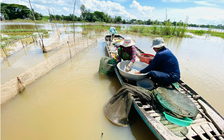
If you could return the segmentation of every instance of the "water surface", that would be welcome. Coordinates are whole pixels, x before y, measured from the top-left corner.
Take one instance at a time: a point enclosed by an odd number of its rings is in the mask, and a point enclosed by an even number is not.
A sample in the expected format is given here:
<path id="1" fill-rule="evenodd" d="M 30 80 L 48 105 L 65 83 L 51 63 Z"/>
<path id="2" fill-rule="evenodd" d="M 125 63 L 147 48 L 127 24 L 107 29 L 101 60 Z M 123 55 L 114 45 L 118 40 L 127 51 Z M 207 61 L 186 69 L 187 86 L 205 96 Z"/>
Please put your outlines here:
<path id="1" fill-rule="evenodd" d="M 121 87 L 116 76 L 112 77 L 105 76 L 98 73 L 100 58 L 106 55 L 103 37 L 98 37 L 98 43 L 89 47 L 53 70 L 30 85 L 26 87 L 25 91 L 1 106 L 1 133 L 2 140 L 9 140 L 40 139 L 44 140 L 53 139 L 81 139 L 85 140 L 94 139 L 100 139 L 115 140 L 113 139 L 130 140 L 135 139 L 140 140 L 157 139 L 149 130 L 137 113 L 133 109 L 130 116 L 131 121 L 129 126 L 125 128 L 116 126 L 109 122 L 103 114 L 103 106 L 116 92 Z M 166 38 L 165 42 L 167 46 L 175 55 L 179 61 L 181 74 L 181 79 L 205 99 L 224 117 L 223 101 L 224 99 L 224 75 L 223 71 L 224 67 L 224 39 L 213 37 L 202 37 L 196 36 L 193 38 Z M 18 58 L 17 63 L 13 63 L 10 68 L 1 72 L 2 77 L 10 79 L 10 74 L 18 72 L 23 68 L 28 69 L 26 62 L 35 64 L 46 58 L 35 45 L 24 57 Z M 123 36 L 130 36 L 136 40 L 136 46 L 140 48 L 147 53 L 156 54 L 150 47 L 152 43 L 153 37 L 147 37 L 127 34 Z M 62 36 L 66 36 L 64 33 Z"/>

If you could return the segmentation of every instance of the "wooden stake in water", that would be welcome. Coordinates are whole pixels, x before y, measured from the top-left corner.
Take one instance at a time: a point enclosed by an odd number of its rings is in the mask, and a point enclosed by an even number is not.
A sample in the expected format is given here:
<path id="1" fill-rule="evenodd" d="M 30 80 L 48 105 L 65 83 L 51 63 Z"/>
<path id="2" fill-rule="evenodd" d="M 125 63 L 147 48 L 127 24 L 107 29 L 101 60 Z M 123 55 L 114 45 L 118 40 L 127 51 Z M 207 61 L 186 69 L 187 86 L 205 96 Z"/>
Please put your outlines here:
<path id="1" fill-rule="evenodd" d="M 44 50 L 44 48 L 43 37 L 42 39 L 36 24 L 36 20 L 34 14 L 30 0 L 29 0 L 31 11 L 34 19 L 35 25 L 36 28 L 39 36 L 42 42 L 42 46 Z"/>
<path id="2" fill-rule="evenodd" d="M 35 43 L 35 40 L 32 34 L 33 43 L 34 41 Z"/>
<path id="3" fill-rule="evenodd" d="M 55 24 L 57 29 L 57 33 L 60 39 L 60 34 L 61 34 L 59 29 L 56 23 Z M 52 9 L 54 16 L 56 22 L 56 17 L 54 13 L 54 9 L 52 8 Z"/>
<path id="4" fill-rule="evenodd" d="M 75 0 L 73 13 L 73 23 L 74 35 L 74 41 L 75 39 L 75 29 L 74 20 L 75 10 L 76 0 Z"/>
<path id="5" fill-rule="evenodd" d="M 22 37 L 21 39 L 21 43 L 25 49 L 24 43 L 23 45 Z"/>
<path id="6" fill-rule="evenodd" d="M 2 48 L 3 53 L 4 52 L 5 57 L 6 59 L 8 55 L 6 53 L 4 48 Z"/>
<path id="7" fill-rule="evenodd" d="M 70 55 L 70 59 L 72 57 L 71 54 L 70 46 L 69 45 L 69 41 L 67 41 L 69 50 Z"/>

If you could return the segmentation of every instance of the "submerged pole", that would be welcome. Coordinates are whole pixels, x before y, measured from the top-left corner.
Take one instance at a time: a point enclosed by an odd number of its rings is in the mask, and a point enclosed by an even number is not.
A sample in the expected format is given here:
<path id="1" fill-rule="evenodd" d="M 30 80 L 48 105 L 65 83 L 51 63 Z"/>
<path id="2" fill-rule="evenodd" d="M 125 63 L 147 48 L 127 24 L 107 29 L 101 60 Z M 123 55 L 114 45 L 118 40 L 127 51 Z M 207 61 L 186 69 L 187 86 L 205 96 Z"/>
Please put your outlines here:
<path id="1" fill-rule="evenodd" d="M 68 46 L 70 55 L 70 59 L 72 57 L 70 48 L 69 43 L 69 41 L 67 41 Z"/>
<path id="2" fill-rule="evenodd" d="M 23 44 L 23 48 L 25 48 L 25 47 L 23 43 L 22 38 L 20 39 L 22 46 Z"/>
<path id="3" fill-rule="evenodd" d="M 2 51 L 3 51 L 6 58 L 7 58 L 7 55 L 5 51 L 4 47 L 2 47 Z"/>

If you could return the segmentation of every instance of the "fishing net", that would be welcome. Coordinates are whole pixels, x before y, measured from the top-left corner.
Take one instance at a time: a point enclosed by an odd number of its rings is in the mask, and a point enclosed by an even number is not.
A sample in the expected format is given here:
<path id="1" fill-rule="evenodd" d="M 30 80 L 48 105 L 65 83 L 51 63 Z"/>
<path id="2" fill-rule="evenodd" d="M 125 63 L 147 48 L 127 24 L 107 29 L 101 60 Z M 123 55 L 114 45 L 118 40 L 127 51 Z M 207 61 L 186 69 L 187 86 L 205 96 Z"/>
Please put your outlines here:
<path id="1" fill-rule="evenodd" d="M 197 116 L 198 112 L 198 110 L 194 103 L 184 94 L 183 94 L 176 90 L 162 87 L 158 87 L 155 91 L 153 95 L 153 98 L 156 105 L 157 103 L 157 108 L 163 111 L 164 111 L 168 112 L 166 113 L 177 118 L 183 118 L 185 117 L 194 118 Z"/>
<path id="2" fill-rule="evenodd" d="M 123 126 L 124 127 L 128 125 L 128 118 L 132 103 L 132 95 L 139 96 L 137 97 L 146 102 L 150 102 L 151 99 L 150 94 L 153 92 L 140 87 L 128 84 L 125 83 L 109 101 L 105 104 L 104 109 L 104 113 L 107 118 L 113 123 L 119 126 Z"/>
<path id="3" fill-rule="evenodd" d="M 99 70 L 100 72 L 105 74 L 110 75 L 114 73 L 114 67 L 116 64 L 116 60 L 113 58 L 109 58 L 111 57 L 103 56 L 105 57 L 101 57 L 100 62 Z"/>
<path id="4" fill-rule="evenodd" d="M 144 88 L 124 83 L 123 85 L 111 99 L 105 104 L 104 109 L 104 113 L 107 118 L 113 123 L 119 126 L 123 126 L 124 127 L 128 125 L 128 116 L 131 108 L 132 102 L 132 97 L 133 95 L 138 97 L 141 101 L 151 105 L 153 106 L 153 109 L 157 109 L 161 111 L 159 114 L 161 114 L 161 117 L 160 122 L 171 131 L 176 135 L 180 137 L 184 137 L 188 132 L 187 126 L 183 126 L 177 125 L 167 120 L 165 116 L 164 116 L 162 112 L 164 111 L 174 115 L 176 117 L 182 118 L 185 117 L 190 117 L 195 118 L 198 112 L 198 111 L 196 107 L 192 101 L 185 95 L 179 92 L 175 89 L 168 89 L 163 87 L 159 87 L 156 89 L 149 91 Z"/>
<path id="5" fill-rule="evenodd" d="M 44 48 L 46 52 L 50 51 L 55 48 L 55 46 L 59 45 L 61 43 L 60 39 L 60 35 L 62 31 L 63 32 L 67 30 L 67 25 L 66 27 L 59 29 L 57 29 L 53 35 L 54 36 L 52 36 L 47 40 L 49 41 L 45 43 L 44 41 L 44 44 L 45 48 Z"/>
<path id="6" fill-rule="evenodd" d="M 20 92 L 22 88 L 21 86 L 26 86 L 36 81 L 37 79 L 51 71 L 54 68 L 59 65 L 63 63 L 68 59 L 72 57 L 76 54 L 82 51 L 92 44 L 95 44 L 97 40 L 88 38 L 88 37 L 80 39 L 76 38 L 76 41 L 75 39 L 70 37 L 70 41 L 68 41 L 69 39 L 68 37 L 65 42 L 61 42 L 59 46 L 59 50 L 45 59 L 45 60 L 36 65 L 22 73 L 16 77 L 8 81 L 1 85 L 1 104 L 12 98 Z M 22 85 L 18 82 L 17 78 L 18 76 L 23 83 L 23 85 Z"/>
<path id="7" fill-rule="evenodd" d="M 152 104 L 154 109 L 157 109 L 161 111 L 162 112 L 166 112 L 166 114 L 170 114 L 169 115 L 179 119 L 186 118 L 184 117 L 194 118 L 197 116 L 198 112 L 198 110 L 194 103 L 184 94 L 181 93 L 175 89 L 166 88 L 162 87 L 159 87 L 154 90 L 153 94 L 151 94 L 152 100 L 151 104 Z M 160 122 L 177 136 L 182 137 L 184 137 L 188 132 L 188 128 L 185 126 L 181 126 L 173 123 L 167 120 L 165 116 L 162 113 L 161 117 Z"/>

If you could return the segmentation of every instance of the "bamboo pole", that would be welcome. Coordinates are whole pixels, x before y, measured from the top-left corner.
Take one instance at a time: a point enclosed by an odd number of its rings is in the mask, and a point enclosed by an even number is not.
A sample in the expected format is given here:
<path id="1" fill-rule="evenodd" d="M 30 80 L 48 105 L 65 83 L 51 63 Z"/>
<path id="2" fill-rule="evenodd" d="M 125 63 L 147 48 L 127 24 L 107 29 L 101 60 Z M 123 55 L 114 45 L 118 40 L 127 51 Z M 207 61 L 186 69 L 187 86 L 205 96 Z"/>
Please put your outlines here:
<path id="1" fill-rule="evenodd" d="M 59 38 L 60 36 L 60 34 L 61 34 L 59 29 L 56 23 L 55 22 L 56 27 L 59 32 L 59 34 L 57 31 Z M 53 7 L 52 9 L 54 16 L 56 22 L 56 18 Z"/>
<path id="2" fill-rule="evenodd" d="M 68 46 L 70 55 L 70 59 L 72 57 L 70 48 L 69 41 L 67 41 Z"/>
<path id="3" fill-rule="evenodd" d="M 52 24 L 52 23 L 51 20 L 52 22 L 50 11 L 46 6 L 45 4 L 45 6 L 48 11 L 50 19 L 50 23 Z M 53 28 L 52 27 L 52 29 L 53 29 Z"/>
<path id="4" fill-rule="evenodd" d="M 73 24 L 74 36 L 74 41 L 75 39 L 75 29 L 74 20 L 75 10 L 76 0 L 75 0 L 74 4 L 73 15 Z"/>
<path id="5" fill-rule="evenodd" d="M 6 58 L 7 58 L 8 55 L 6 53 L 4 48 L 2 48 L 3 51 Z"/>
<path id="6" fill-rule="evenodd" d="M 23 45 L 24 49 L 25 47 L 23 43 L 22 39 L 22 37 L 20 40 L 22 45 Z"/>
<path id="7" fill-rule="evenodd" d="M 42 49 L 44 49 L 44 45 L 43 40 L 40 35 L 39 31 L 36 24 L 36 20 L 34 14 L 30 0 L 29 1 L 29 2 L 31 10 L 34 20 L 36 29 L 37 29 L 38 33 L 39 36 L 42 42 Z"/>
<path id="8" fill-rule="evenodd" d="M 35 40 L 32 34 L 33 43 L 34 41 L 35 43 Z"/>

